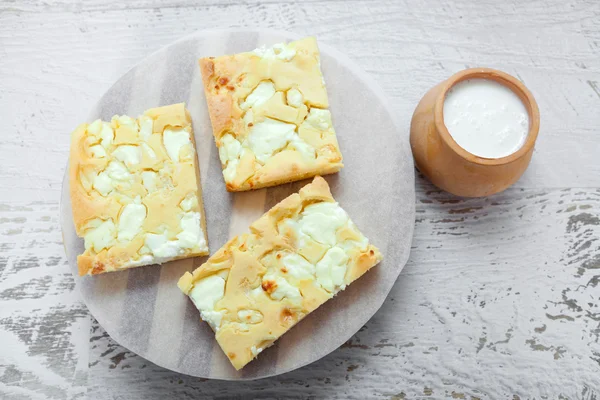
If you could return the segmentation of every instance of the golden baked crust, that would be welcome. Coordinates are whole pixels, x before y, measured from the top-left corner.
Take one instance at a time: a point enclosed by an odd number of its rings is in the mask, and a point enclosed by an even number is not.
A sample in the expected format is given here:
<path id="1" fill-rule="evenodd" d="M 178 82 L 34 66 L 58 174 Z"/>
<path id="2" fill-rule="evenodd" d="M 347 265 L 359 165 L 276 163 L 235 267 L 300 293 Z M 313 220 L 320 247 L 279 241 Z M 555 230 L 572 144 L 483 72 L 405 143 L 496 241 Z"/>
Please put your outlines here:
<path id="1" fill-rule="evenodd" d="M 287 44 L 278 44 L 269 49 L 261 48 L 254 51 L 227 56 L 203 58 L 199 61 L 214 136 L 221 160 L 227 191 L 244 191 L 337 172 L 343 167 L 341 154 L 332 124 L 325 84 L 320 68 L 320 56 L 315 37 L 310 37 Z"/>
<path id="2" fill-rule="evenodd" d="M 183 103 L 148 110 L 136 119 L 125 116 L 114 116 L 110 123 L 97 120 L 90 124 L 82 124 L 72 133 L 69 166 L 70 191 L 76 234 L 85 239 L 85 251 L 78 258 L 79 275 L 96 274 L 145 265 L 160 263 L 176 259 L 208 254 L 204 212 L 198 165 L 195 154 L 195 145 L 189 113 Z"/>
<path id="3" fill-rule="evenodd" d="M 204 320 L 208 322 L 215 332 L 217 341 L 236 369 L 243 367 L 304 317 L 362 275 L 382 259 L 382 255 L 360 232 L 332 197 L 326 181 L 317 176 L 314 181 L 276 205 L 250 226 L 251 233 L 238 236 L 232 239 L 192 273 L 186 272 L 178 282 L 179 288 L 192 299 Z"/>

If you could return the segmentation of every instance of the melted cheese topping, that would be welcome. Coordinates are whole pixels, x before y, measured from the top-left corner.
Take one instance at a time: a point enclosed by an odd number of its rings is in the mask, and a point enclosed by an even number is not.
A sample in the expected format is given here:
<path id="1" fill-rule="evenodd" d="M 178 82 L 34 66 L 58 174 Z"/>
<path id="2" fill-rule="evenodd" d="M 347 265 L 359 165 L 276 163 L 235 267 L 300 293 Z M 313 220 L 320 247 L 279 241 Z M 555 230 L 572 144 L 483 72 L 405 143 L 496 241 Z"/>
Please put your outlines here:
<path id="1" fill-rule="evenodd" d="M 307 38 L 287 44 L 281 43 L 268 48 L 262 47 L 252 52 L 201 60 L 202 71 L 211 119 L 227 188 L 234 191 L 252 189 L 305 178 L 319 174 L 333 173 L 342 168 L 342 158 L 328 108 L 327 94 L 321 72 L 319 52 L 314 38 Z M 224 104 L 233 104 L 225 109 Z"/>
<path id="2" fill-rule="evenodd" d="M 324 180 L 318 176 L 313 182 L 275 206 L 251 226 L 251 233 L 234 238 L 192 273 L 186 273 L 179 281 L 180 289 L 190 296 L 200 312 L 202 319 L 208 322 L 216 333 L 216 339 L 237 370 L 250 361 L 300 320 L 355 280 L 381 260 L 381 254 L 356 227 L 342 208 L 334 201 Z"/>
<path id="3" fill-rule="evenodd" d="M 182 103 L 146 111 L 137 119 L 126 116 L 114 116 L 110 123 L 97 120 L 88 125 L 82 125 L 73 133 L 71 153 L 71 189 L 74 217 L 78 235 L 84 238 L 86 251 L 77 258 L 81 274 L 93 274 L 137 266 L 164 262 L 179 258 L 208 254 L 208 249 L 203 224 L 203 208 L 196 173 L 196 159 L 192 142 L 191 120 Z"/>

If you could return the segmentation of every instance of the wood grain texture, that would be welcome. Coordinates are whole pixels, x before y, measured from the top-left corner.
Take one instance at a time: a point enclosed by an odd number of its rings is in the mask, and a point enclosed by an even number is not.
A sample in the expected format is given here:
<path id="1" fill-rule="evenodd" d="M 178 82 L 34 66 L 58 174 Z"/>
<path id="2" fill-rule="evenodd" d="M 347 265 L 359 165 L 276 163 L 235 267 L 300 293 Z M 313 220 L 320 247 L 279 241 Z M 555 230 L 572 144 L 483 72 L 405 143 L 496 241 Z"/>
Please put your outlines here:
<path id="1" fill-rule="evenodd" d="M 43 398 L 146 399 L 170 397 L 216 398 L 366 398 L 578 398 L 590 400 L 600 398 L 600 161 L 600 1 L 434 1 L 422 3 L 403 1 L 247 2 L 219 1 L 198 4 L 182 0 L 38 1 L 4 1 L 0 1 L 0 113 L 4 128 L 0 140 L 0 398 Z M 67 269 L 57 219 L 60 184 L 67 158 L 69 131 L 84 119 L 92 105 L 117 78 L 145 56 L 176 39 L 200 28 L 266 26 L 314 35 L 347 54 L 373 75 L 388 94 L 407 136 L 410 117 L 417 102 L 429 87 L 464 67 L 487 66 L 501 69 L 520 78 L 536 96 L 542 116 L 540 135 L 530 168 L 513 189 L 486 199 L 463 200 L 439 191 L 420 177 L 417 181 L 417 218 L 411 258 L 382 309 L 342 348 L 308 367 L 272 379 L 239 383 L 197 380 L 160 369 L 114 343 L 91 319 L 80 300 Z"/>

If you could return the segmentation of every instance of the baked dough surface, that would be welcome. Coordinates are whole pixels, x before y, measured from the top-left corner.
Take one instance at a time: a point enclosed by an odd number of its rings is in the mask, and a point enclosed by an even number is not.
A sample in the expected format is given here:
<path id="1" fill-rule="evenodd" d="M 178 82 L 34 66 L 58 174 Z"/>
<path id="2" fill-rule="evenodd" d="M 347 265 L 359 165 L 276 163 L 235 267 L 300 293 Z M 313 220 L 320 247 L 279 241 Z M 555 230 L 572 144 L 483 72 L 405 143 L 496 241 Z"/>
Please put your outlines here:
<path id="1" fill-rule="evenodd" d="M 315 38 L 310 37 L 287 44 L 277 44 L 270 48 L 260 48 L 250 52 L 218 57 L 203 58 L 199 61 L 213 132 L 219 152 L 226 186 L 228 191 L 244 191 L 337 172 L 343 167 L 342 157 L 332 123 L 325 83 L 320 67 L 320 55 Z"/>
<path id="2" fill-rule="evenodd" d="M 327 181 L 317 176 L 314 181 L 280 202 L 250 226 L 250 234 L 243 234 L 232 239 L 192 273 L 186 272 L 179 280 L 179 288 L 190 297 L 200 312 L 202 319 L 208 322 L 215 332 L 217 342 L 237 370 L 243 367 L 304 317 L 362 275 L 382 259 L 381 253 L 358 229 L 332 197 Z"/>
<path id="3" fill-rule="evenodd" d="M 126 116 L 114 116 L 110 122 L 97 120 L 90 124 L 80 124 L 72 134 L 69 167 L 70 192 L 76 233 L 85 240 L 85 251 L 77 259 L 80 275 L 96 274 L 145 265 L 160 263 L 176 259 L 208 254 L 203 203 L 190 116 L 183 103 L 148 110 L 136 119 Z"/>

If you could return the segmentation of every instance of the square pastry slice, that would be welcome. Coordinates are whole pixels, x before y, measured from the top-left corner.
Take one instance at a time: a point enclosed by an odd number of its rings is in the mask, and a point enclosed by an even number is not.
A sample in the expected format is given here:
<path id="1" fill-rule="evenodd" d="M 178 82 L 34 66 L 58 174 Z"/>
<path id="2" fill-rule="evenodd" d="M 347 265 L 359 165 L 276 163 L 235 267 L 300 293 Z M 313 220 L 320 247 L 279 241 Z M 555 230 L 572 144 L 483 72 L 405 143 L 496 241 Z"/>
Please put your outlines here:
<path id="1" fill-rule="evenodd" d="M 253 51 L 227 56 L 203 58 L 199 61 L 214 135 L 219 152 L 226 187 L 230 191 L 244 191 L 337 172 L 343 167 L 341 154 L 332 122 L 324 79 L 320 67 L 320 55 L 315 38 L 310 37 L 287 44 L 277 44 L 270 48 L 260 48 Z"/>
<path id="2" fill-rule="evenodd" d="M 204 212 L 199 173 L 189 112 L 183 103 L 148 110 L 136 119 L 126 116 L 114 116 L 110 122 L 97 120 L 90 124 L 82 124 L 72 133 L 69 166 L 70 191 L 74 221 L 77 235 L 85 239 L 85 250 L 77 259 L 80 275 L 94 274 L 159 263 L 177 259 L 208 254 Z"/>
<path id="3" fill-rule="evenodd" d="M 240 369 L 307 315 L 365 273 L 382 259 L 382 255 L 357 228 L 343 209 L 334 200 L 325 179 L 317 176 L 313 182 L 280 202 L 250 226 L 251 233 L 235 237 L 192 273 L 188 272 L 180 278 L 178 286 L 193 301 L 201 316 L 213 329 L 218 343 L 236 369 Z"/>

